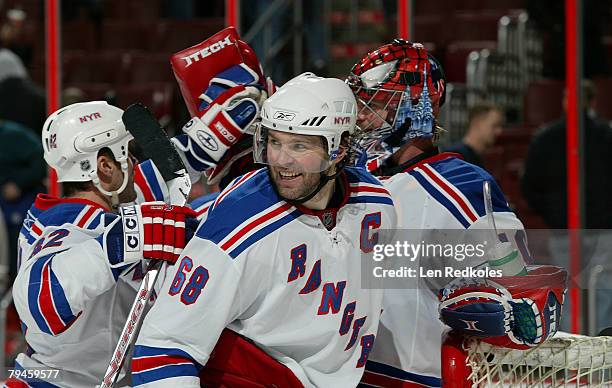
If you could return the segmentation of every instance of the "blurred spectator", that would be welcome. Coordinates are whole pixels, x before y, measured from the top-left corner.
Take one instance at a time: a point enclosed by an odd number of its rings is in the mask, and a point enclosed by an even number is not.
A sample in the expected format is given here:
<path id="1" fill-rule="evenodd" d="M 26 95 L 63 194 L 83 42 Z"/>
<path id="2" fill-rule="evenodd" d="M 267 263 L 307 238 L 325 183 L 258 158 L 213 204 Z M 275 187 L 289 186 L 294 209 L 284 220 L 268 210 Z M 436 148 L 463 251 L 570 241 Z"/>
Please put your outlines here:
<path id="1" fill-rule="evenodd" d="M 7 49 L 0 49 L 0 120 L 7 120 L 16 122 L 29 128 L 39 138 L 46 116 L 46 108 L 44 91 L 30 80 L 26 70 L 21 60 L 11 51 Z"/>
<path id="2" fill-rule="evenodd" d="M 503 129 L 504 118 L 502 110 L 496 105 L 489 103 L 482 103 L 471 108 L 468 115 L 468 128 L 461 142 L 450 146 L 446 151 L 460 153 L 464 160 L 480 167 L 484 167 L 482 161 L 481 157 L 495 142 L 498 136 L 502 133 Z"/>
<path id="3" fill-rule="evenodd" d="M 9 237 L 11 277 L 15 275 L 17 259 L 17 241 L 22 223 L 28 209 L 37 193 L 43 190 L 42 182 L 46 174 L 46 164 L 43 158 L 43 152 L 39 137 L 35 136 L 31 131 L 20 124 L 4 120 L 0 120 L 0 206 L 4 214 Z"/>
<path id="4" fill-rule="evenodd" d="M 598 264 L 610 268 L 612 263 L 612 206 L 612 182 L 609 178 L 612 174 L 612 128 L 605 122 L 601 121 L 589 114 L 595 104 L 595 97 L 593 83 L 584 80 L 582 85 L 584 98 L 583 114 L 584 124 L 583 147 L 580 151 L 584 161 L 582 174 L 584 185 L 584 201 L 583 228 L 589 229 L 582 234 L 582 248 L 581 261 L 584 281 L 592 269 Z M 556 122 L 546 125 L 535 133 L 528 150 L 522 181 L 523 194 L 528 203 L 544 220 L 551 229 L 549 241 L 549 248 L 553 264 L 569 268 L 569 245 L 567 231 L 567 186 L 566 147 L 566 117 L 562 118 Z M 604 286 L 596 291 L 597 306 L 596 317 L 597 331 L 612 325 L 612 277 L 603 273 L 600 278 Z M 569 307 L 566 300 L 561 326 L 566 331 L 569 327 Z M 568 108 L 565 94 L 562 102 L 564 111 Z"/>
<path id="5" fill-rule="evenodd" d="M 566 121 L 565 116 L 557 121 L 544 126 L 535 133 L 528 150 L 522 182 L 523 193 L 530 206 L 542 217 L 549 227 L 559 229 L 567 228 Z M 609 199 L 612 195 L 612 183 L 608 183 L 612 174 L 612 131 L 608 123 L 599 120 L 591 113 L 595 103 L 595 92 L 592 82 L 583 81 L 584 105 L 583 109 L 584 125 L 584 147 L 582 151 L 584 158 L 585 196 L 588 200 L 585 217 L 585 227 L 591 229 L 612 228 L 612 203 Z M 567 99 L 564 94 L 562 109 L 566 110 Z"/>
<path id="6" fill-rule="evenodd" d="M 6 14 L 6 18 L 4 23 L 0 29 L 0 47 L 9 49 L 19 56 L 25 65 L 28 66 L 31 64 L 33 49 L 32 42 L 26 42 L 24 28 L 26 21 L 27 15 L 22 9 L 9 9 Z"/>

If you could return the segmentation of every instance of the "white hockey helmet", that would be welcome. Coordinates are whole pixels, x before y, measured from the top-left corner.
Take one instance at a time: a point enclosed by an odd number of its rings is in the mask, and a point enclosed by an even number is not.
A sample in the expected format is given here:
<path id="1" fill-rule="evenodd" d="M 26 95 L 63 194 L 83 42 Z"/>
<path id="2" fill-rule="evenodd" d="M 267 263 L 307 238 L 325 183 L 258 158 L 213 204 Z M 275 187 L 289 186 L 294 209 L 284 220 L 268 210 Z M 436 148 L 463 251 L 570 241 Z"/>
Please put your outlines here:
<path id="1" fill-rule="evenodd" d="M 268 164 L 267 157 L 267 131 L 271 130 L 303 135 L 321 136 L 325 139 L 327 150 L 327 158 L 321 166 L 321 171 L 327 169 L 332 161 L 338 157 L 342 137 L 346 132 L 350 135 L 354 133 L 356 122 L 356 100 L 350 88 L 346 83 L 339 79 L 318 77 L 312 73 L 304 73 L 289 81 L 280 88 L 269 98 L 264 102 L 261 111 L 261 122 L 255 133 L 254 146 L 254 159 L 258 163 Z"/>
<path id="2" fill-rule="evenodd" d="M 127 131 L 122 121 L 123 110 L 102 101 L 95 101 L 73 104 L 60 109 L 49 116 L 44 124 L 42 132 L 42 140 L 44 152 L 44 158 L 49 165 L 56 170 L 59 182 L 74 182 L 93 181 L 94 185 L 106 195 L 111 195 L 122 192 L 126 187 L 128 179 L 128 143 L 132 138 L 131 134 Z M 100 186 L 97 174 L 97 160 L 98 152 L 104 148 L 109 148 L 117 162 L 119 162 L 124 175 L 121 187 L 114 193 L 103 190 Z"/>

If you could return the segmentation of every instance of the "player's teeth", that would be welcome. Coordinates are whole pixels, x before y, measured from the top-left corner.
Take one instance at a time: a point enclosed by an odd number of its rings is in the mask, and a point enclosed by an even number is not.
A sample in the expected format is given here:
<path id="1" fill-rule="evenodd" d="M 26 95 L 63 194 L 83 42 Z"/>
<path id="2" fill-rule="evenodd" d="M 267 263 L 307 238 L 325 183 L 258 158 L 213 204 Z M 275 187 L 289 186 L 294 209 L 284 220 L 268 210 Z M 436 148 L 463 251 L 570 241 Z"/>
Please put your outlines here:
<path id="1" fill-rule="evenodd" d="M 299 175 L 298 173 L 285 173 L 281 172 L 280 175 L 283 177 L 295 177 Z"/>

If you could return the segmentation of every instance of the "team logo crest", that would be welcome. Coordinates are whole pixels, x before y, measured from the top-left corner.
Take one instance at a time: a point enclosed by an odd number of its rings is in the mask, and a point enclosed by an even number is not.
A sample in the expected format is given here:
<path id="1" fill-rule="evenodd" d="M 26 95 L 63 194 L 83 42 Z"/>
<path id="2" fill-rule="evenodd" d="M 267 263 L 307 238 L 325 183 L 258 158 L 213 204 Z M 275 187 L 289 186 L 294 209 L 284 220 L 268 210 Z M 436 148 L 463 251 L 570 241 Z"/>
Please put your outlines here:
<path id="1" fill-rule="evenodd" d="M 322 217 L 322 221 L 325 227 L 328 228 L 332 227 L 334 223 L 334 217 L 332 212 L 325 212 Z"/>
<path id="2" fill-rule="evenodd" d="M 91 165 L 89 161 L 90 160 L 84 160 L 80 162 L 80 167 L 82 171 L 86 171 L 90 170 Z"/>

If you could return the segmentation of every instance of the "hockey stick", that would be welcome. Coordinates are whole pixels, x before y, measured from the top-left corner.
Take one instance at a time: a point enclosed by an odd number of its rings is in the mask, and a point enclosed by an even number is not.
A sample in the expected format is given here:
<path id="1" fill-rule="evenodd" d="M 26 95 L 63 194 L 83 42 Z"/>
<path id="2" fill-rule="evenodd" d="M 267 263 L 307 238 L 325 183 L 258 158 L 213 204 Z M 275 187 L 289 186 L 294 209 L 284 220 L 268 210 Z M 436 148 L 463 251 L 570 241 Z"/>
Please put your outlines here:
<path id="1" fill-rule="evenodd" d="M 490 181 L 486 180 L 483 183 L 483 192 L 485 203 L 485 209 L 488 221 L 490 226 L 495 234 L 496 238 L 499 238 L 497 229 L 495 221 L 493 214 L 492 197 L 491 190 Z"/>
<path id="2" fill-rule="evenodd" d="M 483 183 L 483 191 L 485 210 L 489 225 L 494 234 L 493 244 L 495 244 L 494 253 L 494 259 L 488 261 L 489 267 L 500 269 L 504 276 L 522 276 L 528 274 L 525 265 L 517 249 L 515 249 L 509 241 L 501 241 L 499 233 L 495 221 L 492 202 L 491 185 L 490 181 L 486 180 Z"/>
<path id="3" fill-rule="evenodd" d="M 144 155 L 153 161 L 165 181 L 168 182 L 179 178 L 180 184 L 177 191 L 169 188 L 171 201 L 175 205 L 185 205 L 191 184 L 187 175 L 183 162 L 162 128 L 146 107 L 140 104 L 133 104 L 125 110 L 122 119 L 127 129 L 131 133 L 135 140 L 143 149 Z M 138 327 L 142 321 L 144 309 L 153 289 L 161 268 L 163 261 L 153 260 L 149 265 L 129 314 L 111 358 L 101 384 L 101 388 L 110 388 L 115 384 L 129 348 L 133 341 Z M 174 190 L 175 195 L 171 195 Z"/>

